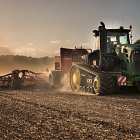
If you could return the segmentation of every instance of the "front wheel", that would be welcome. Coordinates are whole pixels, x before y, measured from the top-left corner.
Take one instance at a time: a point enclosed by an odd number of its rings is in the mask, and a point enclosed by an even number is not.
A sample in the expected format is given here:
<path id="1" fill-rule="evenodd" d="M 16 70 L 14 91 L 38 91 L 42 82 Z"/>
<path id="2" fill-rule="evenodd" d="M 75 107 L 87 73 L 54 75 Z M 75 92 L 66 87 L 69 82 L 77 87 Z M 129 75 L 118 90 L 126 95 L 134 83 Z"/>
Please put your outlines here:
<path id="1" fill-rule="evenodd" d="M 93 88 L 96 95 L 98 95 L 111 94 L 115 92 L 116 88 L 114 87 L 116 87 L 116 83 L 113 77 L 114 76 L 111 76 L 107 74 L 105 73 L 106 72 L 102 73 L 98 75 L 96 75 L 93 81 Z"/>
<path id="2" fill-rule="evenodd" d="M 101 95 L 101 81 L 99 76 L 96 76 L 94 79 L 93 84 L 93 88 L 96 95 Z"/>

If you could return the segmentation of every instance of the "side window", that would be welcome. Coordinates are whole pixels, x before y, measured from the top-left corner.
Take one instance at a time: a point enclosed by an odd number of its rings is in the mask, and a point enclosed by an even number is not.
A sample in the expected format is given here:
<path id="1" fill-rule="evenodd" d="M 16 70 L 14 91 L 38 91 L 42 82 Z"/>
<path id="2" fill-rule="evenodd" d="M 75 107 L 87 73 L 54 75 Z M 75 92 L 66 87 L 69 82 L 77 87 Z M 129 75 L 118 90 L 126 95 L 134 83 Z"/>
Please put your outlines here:
<path id="1" fill-rule="evenodd" d="M 113 53 L 114 51 L 114 47 L 116 43 L 117 45 L 117 41 L 116 36 L 108 36 L 107 39 L 107 53 Z"/>
<path id="2" fill-rule="evenodd" d="M 107 43 L 111 43 L 115 45 L 116 43 L 117 45 L 117 40 L 116 36 L 108 36 Z"/>
<path id="3" fill-rule="evenodd" d="M 119 38 L 120 42 L 120 44 L 128 44 L 127 37 L 125 34 L 124 36 L 120 36 Z"/>

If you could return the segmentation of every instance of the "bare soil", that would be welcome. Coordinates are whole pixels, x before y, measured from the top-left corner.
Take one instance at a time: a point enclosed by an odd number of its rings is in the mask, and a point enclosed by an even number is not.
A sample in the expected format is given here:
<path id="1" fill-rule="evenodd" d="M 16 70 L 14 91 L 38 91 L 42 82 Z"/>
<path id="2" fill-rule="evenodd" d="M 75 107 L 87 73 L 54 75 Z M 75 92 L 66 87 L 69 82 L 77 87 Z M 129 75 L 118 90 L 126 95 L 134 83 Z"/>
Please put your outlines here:
<path id="1" fill-rule="evenodd" d="M 101 96 L 97 96 L 92 94 L 78 93 L 74 93 L 70 91 L 59 91 L 51 89 L 36 88 L 32 89 L 13 90 L 3 89 L 0 90 L 0 139 L 3 140 L 65 140 L 105 140 L 140 140 L 140 93 L 132 91 L 133 92 L 121 92 L 114 95 Z"/>

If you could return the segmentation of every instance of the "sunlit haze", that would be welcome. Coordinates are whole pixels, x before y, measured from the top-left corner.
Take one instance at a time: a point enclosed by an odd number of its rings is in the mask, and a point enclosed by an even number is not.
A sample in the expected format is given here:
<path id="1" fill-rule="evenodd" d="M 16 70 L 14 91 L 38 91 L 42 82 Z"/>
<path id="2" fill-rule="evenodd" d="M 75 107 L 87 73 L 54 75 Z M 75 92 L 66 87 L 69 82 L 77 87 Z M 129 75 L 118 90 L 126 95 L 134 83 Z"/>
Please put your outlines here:
<path id="1" fill-rule="evenodd" d="M 76 46 L 78 47 L 82 46 L 86 48 L 90 48 L 94 49 L 94 38 L 92 34 L 92 30 L 97 29 L 101 20 L 104 22 L 108 28 L 118 28 L 123 25 L 128 28 L 131 23 L 133 27 L 133 41 L 134 41 L 140 38 L 140 4 L 140 0 L 0 0 L 0 55 L 6 54 L 23 55 L 35 57 L 51 56 L 58 55 L 60 47 L 73 48 Z"/>

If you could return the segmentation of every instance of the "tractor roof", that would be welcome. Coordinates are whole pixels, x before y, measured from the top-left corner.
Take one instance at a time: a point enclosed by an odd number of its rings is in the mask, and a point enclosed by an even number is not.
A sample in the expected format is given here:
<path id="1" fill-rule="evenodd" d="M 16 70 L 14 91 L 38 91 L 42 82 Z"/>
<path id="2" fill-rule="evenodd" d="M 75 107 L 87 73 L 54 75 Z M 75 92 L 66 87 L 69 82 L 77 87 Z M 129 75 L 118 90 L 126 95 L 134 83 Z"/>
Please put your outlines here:
<path id="1" fill-rule="evenodd" d="M 116 33 L 120 32 L 118 33 L 128 33 L 132 30 L 128 29 L 118 28 L 120 29 L 107 29 L 108 32 Z"/>

